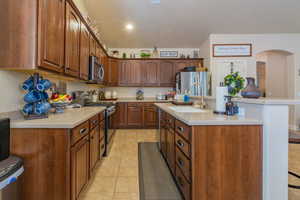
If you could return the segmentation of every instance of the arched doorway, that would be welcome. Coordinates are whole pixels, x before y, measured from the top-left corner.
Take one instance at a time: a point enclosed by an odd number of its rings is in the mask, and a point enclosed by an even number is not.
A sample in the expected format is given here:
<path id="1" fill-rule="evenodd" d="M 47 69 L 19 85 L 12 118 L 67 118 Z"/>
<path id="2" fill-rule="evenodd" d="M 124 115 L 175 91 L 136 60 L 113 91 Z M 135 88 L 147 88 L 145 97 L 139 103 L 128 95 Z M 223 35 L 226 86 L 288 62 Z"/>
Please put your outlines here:
<path id="1" fill-rule="evenodd" d="M 295 93 L 294 89 L 295 83 L 294 84 L 295 77 L 294 54 L 290 52 L 282 50 L 267 50 L 256 54 L 256 61 L 257 83 L 264 96 L 264 97 L 277 98 L 295 98 Z"/>

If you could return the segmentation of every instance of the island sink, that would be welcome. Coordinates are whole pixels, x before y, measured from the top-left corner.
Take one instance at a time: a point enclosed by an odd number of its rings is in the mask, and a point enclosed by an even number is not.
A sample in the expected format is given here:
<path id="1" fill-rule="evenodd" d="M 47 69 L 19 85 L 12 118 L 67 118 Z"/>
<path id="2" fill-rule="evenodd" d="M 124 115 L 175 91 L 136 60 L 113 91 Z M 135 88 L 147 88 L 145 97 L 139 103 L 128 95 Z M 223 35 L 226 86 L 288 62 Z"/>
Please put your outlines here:
<path id="1" fill-rule="evenodd" d="M 183 113 L 203 113 L 208 112 L 208 110 L 200 109 L 196 108 L 192 106 L 169 106 L 170 109 L 176 112 Z"/>

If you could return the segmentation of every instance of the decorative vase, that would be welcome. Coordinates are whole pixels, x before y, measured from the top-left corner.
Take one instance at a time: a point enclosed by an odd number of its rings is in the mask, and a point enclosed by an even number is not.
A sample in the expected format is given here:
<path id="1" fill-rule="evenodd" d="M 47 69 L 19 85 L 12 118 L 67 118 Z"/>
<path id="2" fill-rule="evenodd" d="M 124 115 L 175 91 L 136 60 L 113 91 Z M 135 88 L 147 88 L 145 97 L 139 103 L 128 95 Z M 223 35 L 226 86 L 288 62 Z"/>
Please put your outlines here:
<path id="1" fill-rule="evenodd" d="M 260 90 L 256 87 L 255 83 L 255 79 L 251 77 L 247 77 L 246 80 L 247 78 L 247 86 L 244 90 L 243 89 L 241 93 L 242 97 L 247 98 L 258 98 L 262 95 L 261 94 Z"/>

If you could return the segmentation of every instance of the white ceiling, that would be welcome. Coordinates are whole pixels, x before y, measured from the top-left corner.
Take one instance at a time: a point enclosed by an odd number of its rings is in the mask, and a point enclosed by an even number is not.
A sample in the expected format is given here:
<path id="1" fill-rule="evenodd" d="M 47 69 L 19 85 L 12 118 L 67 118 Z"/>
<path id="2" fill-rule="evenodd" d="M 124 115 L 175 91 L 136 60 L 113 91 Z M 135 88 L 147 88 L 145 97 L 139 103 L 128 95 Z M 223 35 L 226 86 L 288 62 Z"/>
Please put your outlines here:
<path id="1" fill-rule="evenodd" d="M 96 22 L 101 34 L 102 39 L 109 48 L 151 48 L 155 46 L 166 48 L 197 48 L 206 39 L 210 33 L 234 33 L 238 34 L 247 33 L 300 33 L 300 0 L 161 0 L 161 5 L 153 5 L 150 0 L 83 0 L 90 17 Z M 131 33 L 125 30 L 125 23 L 134 23 L 135 28 Z"/>

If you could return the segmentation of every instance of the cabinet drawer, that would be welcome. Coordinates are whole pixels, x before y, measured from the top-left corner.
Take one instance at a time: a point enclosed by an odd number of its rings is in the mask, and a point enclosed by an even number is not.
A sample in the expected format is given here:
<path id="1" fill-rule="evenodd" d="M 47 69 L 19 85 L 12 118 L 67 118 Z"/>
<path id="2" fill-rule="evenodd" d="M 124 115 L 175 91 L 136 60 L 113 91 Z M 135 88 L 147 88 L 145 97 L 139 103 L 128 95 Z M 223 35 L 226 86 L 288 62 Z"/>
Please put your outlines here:
<path id="1" fill-rule="evenodd" d="M 186 177 L 189 182 L 191 182 L 191 165 L 190 161 L 181 151 L 177 146 L 176 151 L 176 163 L 183 173 L 185 177 Z"/>
<path id="2" fill-rule="evenodd" d="M 99 121 L 99 115 L 97 115 L 95 116 L 90 119 L 90 129 L 94 129 L 97 125 L 98 127 Z"/>
<path id="3" fill-rule="evenodd" d="M 131 102 L 127 103 L 127 105 L 133 107 L 137 107 L 141 105 L 142 104 L 134 102 Z"/>
<path id="4" fill-rule="evenodd" d="M 72 146 L 74 144 L 89 133 L 89 121 L 87 121 L 78 126 L 73 129 L 72 130 L 71 138 L 71 142 Z"/>
<path id="5" fill-rule="evenodd" d="M 185 141 L 177 132 L 175 135 L 175 143 L 178 148 L 189 158 L 190 158 L 190 144 Z"/>
<path id="6" fill-rule="evenodd" d="M 186 179 L 178 166 L 176 166 L 176 180 L 178 187 L 182 194 L 183 194 L 184 200 L 190 200 L 191 188 L 191 186 Z"/>
<path id="7" fill-rule="evenodd" d="M 154 104 L 152 103 L 151 103 L 147 102 L 149 103 L 144 103 L 144 107 L 150 107 L 155 108 Z"/>
<path id="8" fill-rule="evenodd" d="M 167 128 L 172 129 L 174 129 L 175 123 L 175 117 L 174 119 L 171 115 L 167 114 L 166 115 L 166 122 Z"/>
<path id="9" fill-rule="evenodd" d="M 190 136 L 191 134 L 191 127 L 189 127 L 189 126 L 185 124 L 180 121 L 176 120 L 175 123 L 175 129 L 177 133 L 178 133 L 188 141 L 190 142 L 191 138 Z"/>

